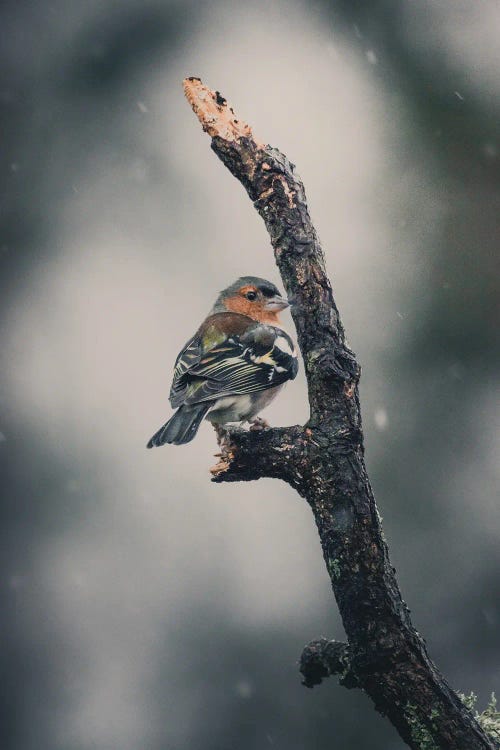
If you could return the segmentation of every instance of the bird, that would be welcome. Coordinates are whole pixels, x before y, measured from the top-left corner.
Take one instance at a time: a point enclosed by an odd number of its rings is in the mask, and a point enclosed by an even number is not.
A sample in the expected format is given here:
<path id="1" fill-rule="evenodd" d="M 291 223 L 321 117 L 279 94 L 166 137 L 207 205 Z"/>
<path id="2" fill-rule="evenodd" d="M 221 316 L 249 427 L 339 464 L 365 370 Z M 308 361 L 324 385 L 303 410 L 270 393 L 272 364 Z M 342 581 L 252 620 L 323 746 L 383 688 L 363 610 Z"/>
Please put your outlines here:
<path id="1" fill-rule="evenodd" d="M 209 314 L 193 336 L 182 349 L 175 362 L 169 400 L 176 413 L 150 438 L 147 448 L 170 444 L 180 445 L 190 442 L 195 436 L 204 417 L 215 426 L 248 422 L 256 429 L 263 424 L 262 420 L 255 420 L 256 415 L 274 399 L 286 382 L 295 378 L 298 370 L 298 359 L 293 341 L 281 324 L 279 313 L 290 306 L 290 301 L 283 297 L 273 283 L 259 277 L 242 276 L 220 292 Z"/>

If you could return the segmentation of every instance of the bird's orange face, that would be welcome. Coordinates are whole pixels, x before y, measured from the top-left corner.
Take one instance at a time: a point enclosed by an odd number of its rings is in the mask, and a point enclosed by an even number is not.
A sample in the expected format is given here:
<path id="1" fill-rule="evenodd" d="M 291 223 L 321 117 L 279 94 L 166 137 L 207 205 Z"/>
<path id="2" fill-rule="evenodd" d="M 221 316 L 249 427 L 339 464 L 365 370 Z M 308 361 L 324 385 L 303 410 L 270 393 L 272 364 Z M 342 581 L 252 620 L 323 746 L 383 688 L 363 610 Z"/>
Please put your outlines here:
<path id="1" fill-rule="evenodd" d="M 228 297 L 223 300 L 225 307 L 229 311 L 245 315 L 262 323 L 273 325 L 280 325 L 278 314 L 279 312 L 289 306 L 289 303 L 278 294 L 268 292 L 267 289 L 261 289 L 254 285 L 244 285 L 237 292 Z"/>

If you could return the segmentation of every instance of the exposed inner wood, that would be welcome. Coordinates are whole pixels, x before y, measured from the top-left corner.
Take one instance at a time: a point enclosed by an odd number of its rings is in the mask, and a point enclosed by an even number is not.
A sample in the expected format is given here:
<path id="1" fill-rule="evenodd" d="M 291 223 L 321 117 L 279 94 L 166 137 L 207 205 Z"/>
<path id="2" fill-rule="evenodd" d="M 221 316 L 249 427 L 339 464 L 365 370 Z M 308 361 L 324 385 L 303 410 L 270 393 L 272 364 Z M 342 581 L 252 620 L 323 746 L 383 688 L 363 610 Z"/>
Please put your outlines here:
<path id="1" fill-rule="evenodd" d="M 228 141 L 235 140 L 242 137 L 253 138 L 252 130 L 245 122 L 237 118 L 225 99 L 219 93 L 211 90 L 203 84 L 199 78 L 191 77 L 185 79 L 183 83 L 184 92 L 195 113 L 200 121 L 204 130 L 212 137 L 218 136 Z M 263 147 L 263 144 L 259 144 L 254 137 L 254 142 Z"/>

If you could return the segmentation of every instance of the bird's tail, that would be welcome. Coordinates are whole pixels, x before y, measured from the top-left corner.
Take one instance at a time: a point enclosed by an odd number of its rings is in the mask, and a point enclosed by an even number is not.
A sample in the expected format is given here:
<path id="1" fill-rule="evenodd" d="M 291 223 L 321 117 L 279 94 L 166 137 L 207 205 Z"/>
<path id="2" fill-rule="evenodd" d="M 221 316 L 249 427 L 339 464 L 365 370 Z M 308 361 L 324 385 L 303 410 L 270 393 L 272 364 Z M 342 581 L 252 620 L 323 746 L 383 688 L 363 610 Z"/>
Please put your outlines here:
<path id="1" fill-rule="evenodd" d="M 200 425 L 201 421 L 211 406 L 212 402 L 189 405 L 182 405 L 173 415 L 153 436 L 147 444 L 147 448 L 157 447 L 166 443 L 179 445 L 190 442 L 195 436 Z"/>

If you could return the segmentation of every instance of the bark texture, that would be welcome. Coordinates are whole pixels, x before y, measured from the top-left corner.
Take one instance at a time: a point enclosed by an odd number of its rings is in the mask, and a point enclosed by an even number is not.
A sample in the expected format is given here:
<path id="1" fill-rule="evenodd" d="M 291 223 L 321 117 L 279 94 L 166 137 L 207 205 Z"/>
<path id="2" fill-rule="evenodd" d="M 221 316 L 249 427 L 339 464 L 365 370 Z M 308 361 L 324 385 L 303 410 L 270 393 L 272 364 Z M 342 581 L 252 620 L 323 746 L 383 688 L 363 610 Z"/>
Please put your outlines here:
<path id="1" fill-rule="evenodd" d="M 220 463 L 212 470 L 214 482 L 245 481 L 274 476 L 288 482 L 308 502 L 315 518 L 325 561 L 349 643 L 343 644 L 322 639 L 309 644 L 302 653 L 301 670 L 306 686 L 312 686 L 331 674 L 338 674 L 343 685 L 362 688 L 372 699 L 377 710 L 388 717 L 409 747 L 421 750 L 493 750 L 498 745 L 486 735 L 429 658 L 423 640 L 411 623 L 409 612 L 401 596 L 382 532 L 379 516 L 365 467 L 358 387 L 360 368 L 348 346 L 325 267 L 322 250 L 308 212 L 304 188 L 291 162 L 280 151 L 256 141 L 248 125 L 238 119 L 221 95 L 206 88 L 198 78 L 185 79 L 185 93 L 204 128 L 212 137 L 212 149 L 243 186 L 266 225 L 286 292 L 294 301 L 292 313 L 306 370 L 311 415 L 307 425 L 263 430 L 259 432 L 219 431 Z"/>

